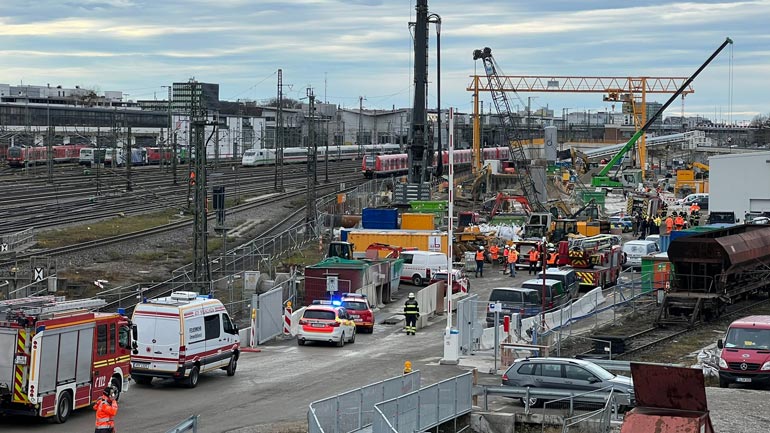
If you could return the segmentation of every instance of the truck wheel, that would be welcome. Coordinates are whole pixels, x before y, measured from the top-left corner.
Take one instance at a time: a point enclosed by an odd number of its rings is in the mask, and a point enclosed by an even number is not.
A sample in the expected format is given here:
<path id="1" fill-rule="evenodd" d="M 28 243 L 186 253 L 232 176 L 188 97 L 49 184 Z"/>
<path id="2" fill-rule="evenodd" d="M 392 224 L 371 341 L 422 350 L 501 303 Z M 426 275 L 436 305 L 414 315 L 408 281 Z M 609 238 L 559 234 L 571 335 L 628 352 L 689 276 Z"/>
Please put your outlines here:
<path id="1" fill-rule="evenodd" d="M 197 366 L 193 366 L 188 377 L 185 385 L 189 388 L 194 388 L 197 386 L 199 377 L 199 367 Z"/>
<path id="2" fill-rule="evenodd" d="M 237 356 L 234 354 L 231 358 L 226 370 L 227 376 L 234 376 L 236 371 L 237 365 Z"/>
<path id="3" fill-rule="evenodd" d="M 54 416 L 54 423 L 61 424 L 67 421 L 72 412 L 72 399 L 71 395 L 69 391 L 64 391 L 60 396 L 59 401 L 56 407 L 56 413 Z"/>
<path id="4" fill-rule="evenodd" d="M 421 276 L 419 275 L 415 275 L 412 277 L 412 281 L 413 285 L 417 286 L 421 286 L 423 282 L 423 280 Z"/>
<path id="5" fill-rule="evenodd" d="M 137 384 L 147 386 L 151 385 L 151 384 L 153 377 L 149 376 L 133 376 L 132 374 L 132 378 Z"/>
<path id="6" fill-rule="evenodd" d="M 111 380 L 110 384 L 116 391 L 116 396 L 115 400 L 118 401 L 120 397 L 122 389 L 122 382 L 119 376 L 113 376 Z"/>

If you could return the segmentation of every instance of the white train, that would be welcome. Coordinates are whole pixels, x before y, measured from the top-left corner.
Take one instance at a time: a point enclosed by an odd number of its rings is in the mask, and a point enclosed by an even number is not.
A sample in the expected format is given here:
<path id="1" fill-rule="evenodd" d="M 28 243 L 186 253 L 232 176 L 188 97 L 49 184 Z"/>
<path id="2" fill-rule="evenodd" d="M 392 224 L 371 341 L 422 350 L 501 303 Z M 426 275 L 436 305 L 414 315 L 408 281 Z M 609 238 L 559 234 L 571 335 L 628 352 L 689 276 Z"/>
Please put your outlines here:
<path id="1" fill-rule="evenodd" d="M 359 151 L 359 146 L 352 145 L 342 146 L 329 146 L 328 151 L 329 160 L 353 160 L 357 158 L 362 157 L 361 152 L 365 155 L 372 154 L 386 154 L 401 153 L 401 146 L 397 144 L 376 144 L 374 145 L 363 145 Z M 242 158 L 242 166 L 251 166 L 274 165 L 276 160 L 276 153 L 275 149 L 251 149 L 245 151 Z M 284 149 L 283 154 L 284 163 L 303 163 L 307 161 L 307 148 L 292 147 Z M 325 161 L 327 154 L 325 146 L 318 146 L 318 161 Z"/>

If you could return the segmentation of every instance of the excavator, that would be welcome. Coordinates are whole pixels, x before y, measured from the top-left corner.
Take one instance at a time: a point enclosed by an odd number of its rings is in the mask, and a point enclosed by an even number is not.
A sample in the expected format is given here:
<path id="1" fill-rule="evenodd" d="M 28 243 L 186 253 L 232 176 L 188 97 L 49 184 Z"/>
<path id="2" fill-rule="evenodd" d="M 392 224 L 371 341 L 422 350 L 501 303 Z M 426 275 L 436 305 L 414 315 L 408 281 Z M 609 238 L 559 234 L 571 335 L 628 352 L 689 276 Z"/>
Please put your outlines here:
<path id="1" fill-rule="evenodd" d="M 673 102 L 690 84 L 711 61 L 728 45 L 734 42 L 729 38 L 727 38 L 721 45 L 682 85 L 645 123 L 631 138 L 623 147 L 605 166 L 597 175 L 593 177 L 591 183 L 593 187 L 610 188 L 622 188 L 625 186 L 623 181 L 616 175 L 622 167 L 618 164 L 627 152 L 631 150 L 639 139 L 664 112 Z M 610 171 L 617 165 L 618 167 L 615 175 L 610 176 Z M 642 160 L 642 164 L 646 163 Z"/>

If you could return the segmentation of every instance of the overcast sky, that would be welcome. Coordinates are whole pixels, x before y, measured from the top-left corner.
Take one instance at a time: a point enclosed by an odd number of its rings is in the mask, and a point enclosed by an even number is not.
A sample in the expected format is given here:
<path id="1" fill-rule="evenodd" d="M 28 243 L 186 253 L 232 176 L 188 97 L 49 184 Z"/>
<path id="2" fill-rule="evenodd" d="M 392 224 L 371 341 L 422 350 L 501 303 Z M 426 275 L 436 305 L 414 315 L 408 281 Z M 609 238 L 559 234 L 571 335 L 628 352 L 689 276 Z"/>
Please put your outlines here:
<path id="1" fill-rule="evenodd" d="M 162 99 L 166 91 L 159 86 L 190 79 L 220 84 L 220 98 L 266 101 L 276 95 L 276 70 L 282 67 L 286 96 L 300 99 L 311 85 L 319 99 L 357 109 L 360 96 L 365 96 L 364 108 L 411 107 L 412 41 L 407 23 L 414 18 L 414 0 L 0 0 L 0 83 L 54 85 L 125 91 L 131 99 Z M 471 111 L 471 94 L 465 90 L 477 65 L 472 59 L 472 50 L 489 46 L 505 75 L 636 76 L 690 76 L 729 35 L 734 41 L 694 82 L 695 94 L 686 97 L 684 112 L 729 120 L 731 83 L 733 121 L 770 113 L 770 35 L 767 20 L 770 15 L 770 0 L 728 2 L 704 0 L 688 2 L 662 1 L 581 0 L 539 1 L 487 0 L 429 0 L 430 12 L 441 15 L 442 105 Z M 552 94 L 520 93 L 521 102 L 531 95 L 533 109 L 547 105 L 561 115 L 562 109 L 611 111 L 613 106 L 602 101 L 601 94 Z M 435 106 L 435 29 L 431 29 L 429 106 Z M 678 100 L 666 114 L 678 115 L 682 108 Z M 647 98 L 664 102 L 666 97 Z"/>

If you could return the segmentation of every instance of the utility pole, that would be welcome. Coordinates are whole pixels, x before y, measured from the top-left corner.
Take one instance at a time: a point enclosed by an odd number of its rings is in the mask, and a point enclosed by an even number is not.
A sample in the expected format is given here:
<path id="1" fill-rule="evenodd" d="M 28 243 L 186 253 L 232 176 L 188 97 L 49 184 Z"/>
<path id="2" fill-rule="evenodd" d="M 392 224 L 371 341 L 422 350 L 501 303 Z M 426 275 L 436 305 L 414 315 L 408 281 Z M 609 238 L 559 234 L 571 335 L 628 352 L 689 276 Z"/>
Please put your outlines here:
<path id="1" fill-rule="evenodd" d="M 173 145 L 172 162 L 171 160 L 172 167 L 173 185 L 178 185 L 177 174 L 177 164 L 178 156 L 177 137 L 177 133 L 175 130 L 173 133 Z"/>
<path id="2" fill-rule="evenodd" d="M 359 157 L 363 157 L 364 153 L 363 152 L 363 135 L 362 112 L 362 103 L 365 98 L 363 96 L 359 96 L 359 107 L 358 130 L 358 136 L 357 140 Z"/>
<path id="3" fill-rule="evenodd" d="M 131 172 L 132 160 L 132 130 L 130 124 L 127 128 L 127 138 L 125 143 L 126 155 L 126 191 L 132 191 Z"/>
<path id="4" fill-rule="evenodd" d="M 284 139 L 283 116 L 282 69 L 278 69 L 277 80 L 277 110 L 275 132 L 275 141 L 274 145 L 275 157 L 275 170 L 274 189 L 280 192 L 284 192 L 283 179 L 283 157 Z"/>
<path id="5" fill-rule="evenodd" d="M 47 183 L 51 186 L 53 183 L 53 164 L 54 160 L 53 149 L 53 127 L 50 121 L 50 102 L 51 101 L 47 100 L 47 137 L 46 141 L 47 151 Z"/>
<path id="6" fill-rule="evenodd" d="M 193 281 L 200 286 L 201 292 L 210 293 L 211 271 L 208 258 L 208 224 L 207 213 L 206 144 L 205 132 L 207 112 L 202 105 L 202 89 L 200 83 L 192 80 L 189 82 L 191 134 L 192 145 L 194 146 L 194 169 L 191 173 L 190 185 L 194 192 L 194 206 L 193 273 Z M 213 122 L 214 135 L 218 133 L 218 122 Z"/>
<path id="7" fill-rule="evenodd" d="M 315 108 L 315 97 L 312 88 L 307 88 L 307 95 L 309 99 L 309 110 L 310 118 L 308 131 L 307 178 L 306 220 L 307 236 L 310 237 L 313 228 L 315 224 L 316 214 L 315 203 L 316 205 L 316 170 L 317 146 L 314 126 L 313 115 Z"/>
<path id="8" fill-rule="evenodd" d="M 168 89 L 167 110 L 168 120 L 166 142 L 166 146 L 167 150 L 171 150 L 172 123 L 172 86 L 161 86 L 169 88 Z M 163 169 L 165 153 L 161 144 L 160 153 L 160 164 L 161 170 Z M 176 149 L 174 149 L 172 160 L 176 160 Z M 173 183 L 176 184 L 176 182 Z"/>
<path id="9" fill-rule="evenodd" d="M 219 147 L 220 143 L 219 142 L 219 132 L 218 127 L 214 127 L 216 132 L 214 138 L 215 143 L 214 156 L 214 168 L 218 168 L 220 152 Z M 219 113 L 215 113 L 214 116 L 214 122 L 219 123 Z"/>

